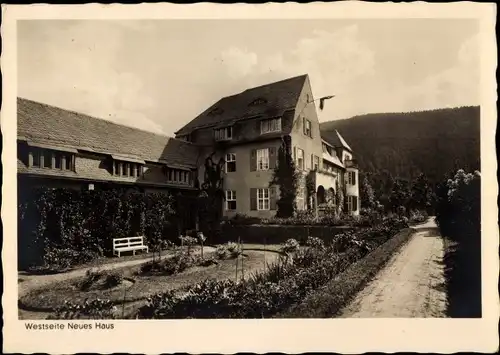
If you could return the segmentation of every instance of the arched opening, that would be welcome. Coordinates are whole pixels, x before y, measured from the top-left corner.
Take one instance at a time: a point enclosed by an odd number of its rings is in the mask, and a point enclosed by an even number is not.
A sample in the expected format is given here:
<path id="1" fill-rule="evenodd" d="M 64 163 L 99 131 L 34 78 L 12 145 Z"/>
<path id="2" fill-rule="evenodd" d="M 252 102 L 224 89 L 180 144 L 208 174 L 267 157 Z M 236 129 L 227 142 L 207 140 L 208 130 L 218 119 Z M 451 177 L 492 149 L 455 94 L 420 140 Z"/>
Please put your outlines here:
<path id="1" fill-rule="evenodd" d="M 321 185 L 320 185 L 317 190 L 317 204 L 320 205 L 325 203 L 325 190 L 323 186 Z"/>

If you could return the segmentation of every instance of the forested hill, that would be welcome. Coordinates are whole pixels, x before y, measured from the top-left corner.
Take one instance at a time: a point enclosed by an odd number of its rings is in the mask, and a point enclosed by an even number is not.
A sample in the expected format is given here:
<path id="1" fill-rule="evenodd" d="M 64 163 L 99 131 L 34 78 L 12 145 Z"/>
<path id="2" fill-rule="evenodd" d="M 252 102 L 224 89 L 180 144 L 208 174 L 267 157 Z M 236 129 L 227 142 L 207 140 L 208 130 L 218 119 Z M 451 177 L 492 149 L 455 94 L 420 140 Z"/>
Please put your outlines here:
<path id="1" fill-rule="evenodd" d="M 375 174 L 390 173 L 393 177 L 412 178 L 422 172 L 432 181 L 440 180 L 447 173 L 454 169 L 462 168 L 470 171 L 480 168 L 480 108 L 476 106 L 405 113 L 381 113 L 356 116 L 348 119 L 325 122 L 321 124 L 322 135 L 327 139 L 337 129 L 354 151 L 362 171 Z"/>

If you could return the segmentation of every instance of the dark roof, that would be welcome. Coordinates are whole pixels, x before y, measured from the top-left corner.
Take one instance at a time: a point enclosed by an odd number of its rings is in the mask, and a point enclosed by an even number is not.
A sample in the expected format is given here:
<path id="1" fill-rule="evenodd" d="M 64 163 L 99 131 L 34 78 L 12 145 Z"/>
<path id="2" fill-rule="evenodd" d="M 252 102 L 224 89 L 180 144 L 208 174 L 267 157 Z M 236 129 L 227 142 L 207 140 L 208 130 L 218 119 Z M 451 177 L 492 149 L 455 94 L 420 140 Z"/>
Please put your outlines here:
<path id="1" fill-rule="evenodd" d="M 351 152 L 352 154 L 352 150 L 345 140 L 336 129 L 334 132 L 329 132 L 328 134 L 322 133 L 322 139 L 323 139 L 327 142 L 333 146 L 337 148 L 343 148 Z"/>
<path id="2" fill-rule="evenodd" d="M 18 138 L 34 142 L 76 148 L 104 154 L 111 154 L 143 160 L 181 166 L 192 167 L 196 166 L 196 161 L 198 157 L 198 148 L 192 144 L 173 138 L 121 125 L 105 120 L 22 98 L 17 99 Z"/>
<path id="3" fill-rule="evenodd" d="M 305 82 L 308 76 L 306 75 L 299 76 L 276 82 L 261 86 L 248 89 L 238 94 L 226 97 L 221 99 L 175 133 L 178 135 L 189 134 L 194 130 L 199 128 L 229 125 L 238 120 L 256 117 L 263 118 L 281 116 L 283 112 L 295 108 Z"/>

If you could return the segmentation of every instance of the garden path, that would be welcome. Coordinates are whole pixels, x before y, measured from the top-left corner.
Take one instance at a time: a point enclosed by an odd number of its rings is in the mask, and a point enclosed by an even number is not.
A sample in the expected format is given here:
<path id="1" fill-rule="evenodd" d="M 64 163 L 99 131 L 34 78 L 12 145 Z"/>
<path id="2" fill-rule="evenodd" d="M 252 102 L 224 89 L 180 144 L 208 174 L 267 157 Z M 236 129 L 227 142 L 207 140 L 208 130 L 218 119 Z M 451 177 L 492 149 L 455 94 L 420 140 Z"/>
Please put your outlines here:
<path id="1" fill-rule="evenodd" d="M 28 292 L 38 288 L 43 287 L 54 282 L 59 282 L 85 276 L 86 272 L 93 269 L 94 270 L 98 269 L 103 271 L 106 270 L 106 271 L 143 264 L 151 260 L 151 257 L 144 257 L 146 258 L 132 260 L 120 261 L 120 259 L 116 259 L 116 262 L 84 267 L 71 271 L 63 273 L 43 275 L 31 275 L 29 274 L 19 275 L 19 279 L 22 279 L 22 282 L 18 282 L 18 298 Z M 206 253 L 215 251 L 216 248 L 205 246 L 203 251 Z M 199 254 L 200 250 L 195 250 L 192 254 Z"/>
<path id="2" fill-rule="evenodd" d="M 445 317 L 446 303 L 446 295 L 444 285 L 444 272 L 442 259 L 444 254 L 443 242 L 433 216 L 427 222 L 413 227 L 417 232 L 403 249 L 391 259 L 386 267 L 378 273 L 374 280 L 366 286 L 343 311 L 341 317 L 346 318 L 368 318 L 373 317 L 388 318 L 392 317 L 405 318 L 413 317 L 422 318 L 436 318 Z"/>

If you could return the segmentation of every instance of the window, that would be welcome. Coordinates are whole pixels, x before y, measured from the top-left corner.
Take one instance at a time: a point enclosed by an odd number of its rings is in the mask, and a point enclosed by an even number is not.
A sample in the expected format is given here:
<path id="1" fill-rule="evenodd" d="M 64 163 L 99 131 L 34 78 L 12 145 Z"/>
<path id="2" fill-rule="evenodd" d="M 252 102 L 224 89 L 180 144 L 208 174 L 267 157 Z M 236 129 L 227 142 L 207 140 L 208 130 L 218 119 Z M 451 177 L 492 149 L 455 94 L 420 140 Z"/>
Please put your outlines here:
<path id="1" fill-rule="evenodd" d="M 269 189 L 267 188 L 265 189 L 257 189 L 257 209 L 260 210 L 269 210 L 270 208 L 270 198 Z"/>
<path id="2" fill-rule="evenodd" d="M 139 177 L 139 174 L 141 174 L 143 170 L 141 164 L 133 163 L 129 163 L 118 161 L 113 161 L 113 175 L 117 176 L 126 177 L 135 177 L 133 178 Z"/>
<path id="3" fill-rule="evenodd" d="M 272 118 L 274 119 L 269 119 L 261 121 L 261 134 L 264 134 L 273 132 L 277 132 L 281 131 L 281 118 Z"/>
<path id="4" fill-rule="evenodd" d="M 347 200 L 348 206 L 348 211 L 353 212 L 357 210 L 357 196 L 348 196 Z"/>
<path id="5" fill-rule="evenodd" d="M 236 161 L 235 154 L 233 153 L 228 153 L 230 154 L 226 154 L 226 172 L 235 172 L 236 170 Z"/>
<path id="6" fill-rule="evenodd" d="M 269 168 L 269 149 L 267 148 L 265 149 L 261 149 L 257 150 L 257 170 L 268 170 Z"/>
<path id="7" fill-rule="evenodd" d="M 297 166 L 299 170 L 304 170 L 304 152 L 302 149 L 298 148 L 297 149 Z"/>
<path id="8" fill-rule="evenodd" d="M 348 184 L 351 185 L 356 185 L 356 173 L 353 171 L 347 173 Z"/>
<path id="9" fill-rule="evenodd" d="M 254 106 L 261 105 L 267 103 L 267 100 L 266 100 L 262 98 L 257 98 L 257 99 L 253 101 L 248 105 L 250 106 Z"/>
<path id="10" fill-rule="evenodd" d="M 226 192 L 226 210 L 232 210 L 232 211 L 236 210 L 236 191 L 228 190 Z"/>
<path id="11" fill-rule="evenodd" d="M 312 138 L 312 132 L 311 125 L 311 121 L 304 118 L 303 121 L 304 135 L 308 136 L 308 137 Z"/>
<path id="12" fill-rule="evenodd" d="M 224 127 L 226 128 L 216 129 L 215 132 L 215 140 L 218 141 L 224 140 L 228 140 L 232 139 L 232 127 Z"/>

